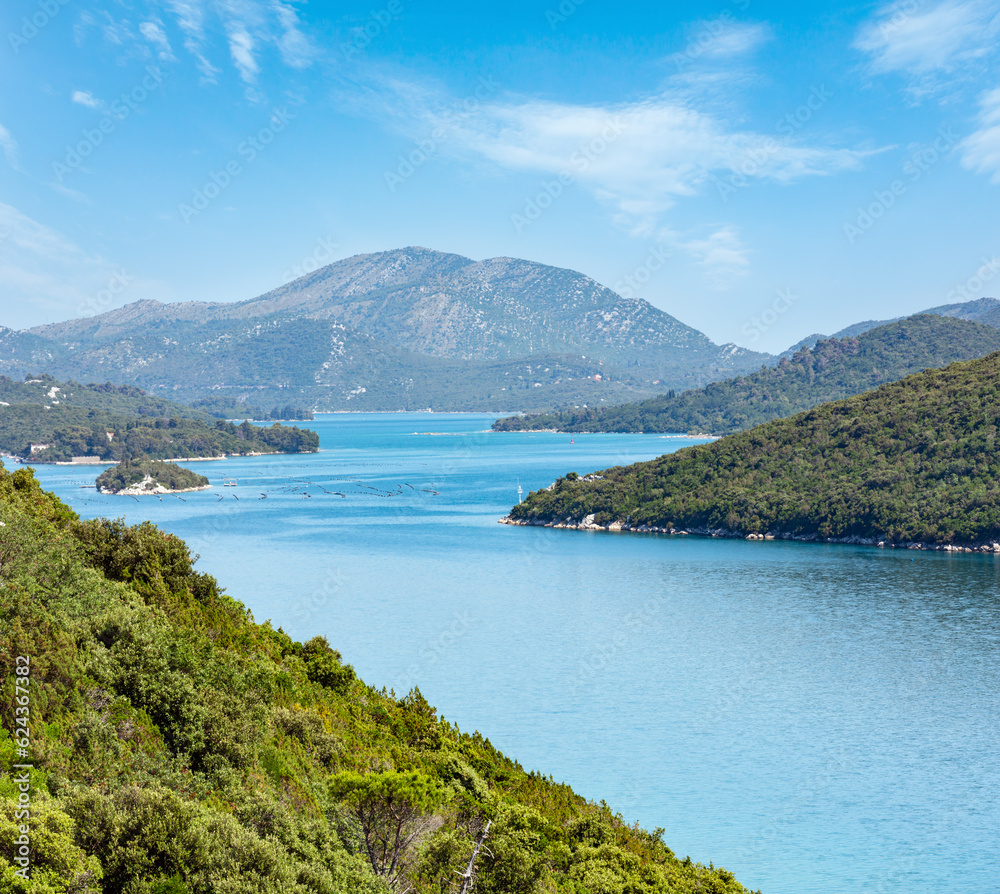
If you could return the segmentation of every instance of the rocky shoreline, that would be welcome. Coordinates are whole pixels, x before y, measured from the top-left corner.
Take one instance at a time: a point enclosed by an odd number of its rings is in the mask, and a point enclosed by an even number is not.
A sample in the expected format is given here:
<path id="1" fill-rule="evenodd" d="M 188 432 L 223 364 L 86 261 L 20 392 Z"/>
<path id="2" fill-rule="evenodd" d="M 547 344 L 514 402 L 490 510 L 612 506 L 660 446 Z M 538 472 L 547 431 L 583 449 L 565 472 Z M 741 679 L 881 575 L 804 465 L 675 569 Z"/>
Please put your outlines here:
<path id="1" fill-rule="evenodd" d="M 883 538 L 854 535 L 843 537 L 824 537 L 817 535 L 797 535 L 787 532 L 771 532 L 764 534 L 747 534 L 723 528 L 714 529 L 697 527 L 682 528 L 645 525 L 634 526 L 618 521 L 605 525 L 595 524 L 593 515 L 589 515 L 580 520 L 568 518 L 561 522 L 513 519 L 509 515 L 499 519 L 498 523 L 520 526 L 537 526 L 564 529 L 617 532 L 666 534 L 677 536 L 699 536 L 756 541 L 781 540 L 790 540 L 798 542 L 835 543 L 870 546 L 880 548 L 907 549 L 961 553 L 977 553 L 1000 554 L 1000 542 L 995 541 L 971 543 L 896 542 Z"/>
<path id="2" fill-rule="evenodd" d="M 186 493 L 205 490 L 211 488 L 210 484 L 186 488 L 170 489 L 159 483 L 153 481 L 152 477 L 147 475 L 143 480 L 120 490 L 105 489 L 98 486 L 98 492 L 102 494 L 128 496 L 161 495 Z"/>

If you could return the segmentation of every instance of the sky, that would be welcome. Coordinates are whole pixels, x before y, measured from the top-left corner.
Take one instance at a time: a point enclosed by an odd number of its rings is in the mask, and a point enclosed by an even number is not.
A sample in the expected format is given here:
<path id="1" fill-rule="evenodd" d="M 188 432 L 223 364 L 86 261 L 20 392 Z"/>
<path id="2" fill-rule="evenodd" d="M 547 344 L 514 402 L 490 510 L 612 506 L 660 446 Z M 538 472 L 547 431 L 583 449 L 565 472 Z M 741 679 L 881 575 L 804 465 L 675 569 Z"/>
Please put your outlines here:
<path id="1" fill-rule="evenodd" d="M 640 297 L 719 341 L 776 353 L 812 333 L 1000 293 L 1000 0 L 901 0 L 895 3 L 780 3 L 755 0 L 644 4 L 586 0 L 456 3 L 403 0 L 342 0 L 4 0 L 0 22 L 0 324 L 16 329 L 94 314 L 141 299 L 227 301 L 252 298 L 313 269 L 351 255 L 417 245 L 474 258 L 517 257 L 581 271 L 628 297 Z"/>

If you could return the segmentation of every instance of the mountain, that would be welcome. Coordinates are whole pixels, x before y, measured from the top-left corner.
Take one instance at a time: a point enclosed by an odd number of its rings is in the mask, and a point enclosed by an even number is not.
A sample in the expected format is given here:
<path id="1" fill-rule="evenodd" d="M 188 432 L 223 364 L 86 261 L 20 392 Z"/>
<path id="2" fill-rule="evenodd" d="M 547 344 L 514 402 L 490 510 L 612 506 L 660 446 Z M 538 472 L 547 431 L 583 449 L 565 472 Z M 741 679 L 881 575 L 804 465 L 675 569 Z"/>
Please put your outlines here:
<path id="1" fill-rule="evenodd" d="M 975 359 L 1000 349 L 1000 330 L 961 319 L 927 314 L 908 318 L 868 331 L 859 336 L 820 340 L 810 349 L 801 349 L 791 358 L 783 357 L 776 367 L 765 367 L 754 373 L 677 394 L 666 394 L 635 403 L 596 409 L 585 409 L 501 419 L 492 426 L 497 431 L 556 429 L 563 431 L 644 432 L 706 432 L 723 435 L 796 413 L 822 403 L 857 394 L 923 369 L 941 367 L 957 361 Z"/>
<path id="2" fill-rule="evenodd" d="M 840 538 L 869 543 L 954 545 L 1000 552 L 1000 449 L 1000 352 L 983 358 L 917 374 L 858 396 L 821 405 L 806 412 L 649 461 L 579 477 L 575 471 L 511 509 L 510 520 L 516 523 L 611 526 L 760 537 Z"/>
<path id="3" fill-rule="evenodd" d="M 981 298 L 964 302 L 937 306 L 920 312 L 922 314 L 931 314 L 962 319 L 1000 328 L 1000 301 L 993 298 Z M 903 319 L 902 316 L 885 320 L 869 320 L 856 323 L 846 327 L 833 334 L 830 338 L 841 338 L 856 337 L 872 329 Z M 812 335 L 793 346 L 780 356 L 793 353 L 801 346 L 812 346 L 816 341 L 828 337 L 821 335 Z"/>
<path id="4" fill-rule="evenodd" d="M 187 545 L 148 522 L 135 526 L 105 519 L 82 521 L 23 469 L 9 474 L 0 465 L 0 557 L 0 659 L 6 669 L 0 751 L 8 777 L 0 791 L 0 885 L 4 891 L 91 894 L 437 894 L 457 887 L 478 839 L 487 838 L 475 864 L 477 894 L 605 892 L 609 894 L 748 894 L 727 870 L 676 857 L 661 838 L 552 779 L 501 754 L 483 734 L 462 732 L 439 716 L 417 689 L 399 695 L 364 684 L 322 636 L 300 643 L 269 623 L 257 624 L 246 607 L 223 592 L 214 578 L 196 571 Z"/>
<path id="5" fill-rule="evenodd" d="M 996 327 L 1000 327 L 1000 300 L 992 298 L 982 298 L 962 303 L 942 305 L 930 309 L 924 312 L 969 320 Z"/>
<path id="6" fill-rule="evenodd" d="M 790 358 L 804 348 L 808 349 L 814 347 L 819 341 L 827 339 L 829 337 L 819 333 L 815 333 L 806 337 L 795 344 L 778 355 L 777 361 L 786 356 Z"/>
<path id="7" fill-rule="evenodd" d="M 24 332 L 0 330 L 0 372 L 18 376 L 42 367 L 54 375 L 87 380 L 110 378 L 184 401 L 210 397 L 261 403 L 302 403 L 321 409 L 516 409 L 647 396 L 670 387 L 690 387 L 758 366 L 770 357 L 730 345 L 720 345 L 642 300 L 625 298 L 578 272 L 506 257 L 479 261 L 418 247 L 353 257 L 327 266 L 260 297 L 235 303 L 141 301 L 94 317 L 37 327 Z"/>

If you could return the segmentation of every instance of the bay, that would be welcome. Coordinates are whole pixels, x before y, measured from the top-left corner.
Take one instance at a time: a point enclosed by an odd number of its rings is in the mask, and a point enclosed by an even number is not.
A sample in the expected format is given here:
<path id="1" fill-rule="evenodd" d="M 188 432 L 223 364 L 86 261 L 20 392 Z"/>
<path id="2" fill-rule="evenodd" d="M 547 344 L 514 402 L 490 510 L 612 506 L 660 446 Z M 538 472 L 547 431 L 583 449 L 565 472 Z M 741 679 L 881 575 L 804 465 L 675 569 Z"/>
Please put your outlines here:
<path id="1" fill-rule="evenodd" d="M 37 477 L 83 515 L 148 519 L 184 538 L 231 595 L 300 640 L 323 633 L 368 683 L 403 694 L 415 685 L 451 722 L 484 732 L 500 750 L 649 827 L 664 827 L 664 839 L 678 854 L 730 868 L 744 884 L 771 894 L 992 890 L 1000 863 L 1000 562 L 997 558 L 829 545 L 563 531 L 497 525 L 518 496 L 570 471 L 585 472 L 654 457 L 692 443 L 690 439 L 652 435 L 497 434 L 486 431 L 494 417 L 481 414 L 339 414 L 316 417 L 322 450 L 316 455 L 244 458 L 189 464 L 213 482 L 209 492 L 136 499 L 95 494 L 93 469 L 40 466 Z"/>

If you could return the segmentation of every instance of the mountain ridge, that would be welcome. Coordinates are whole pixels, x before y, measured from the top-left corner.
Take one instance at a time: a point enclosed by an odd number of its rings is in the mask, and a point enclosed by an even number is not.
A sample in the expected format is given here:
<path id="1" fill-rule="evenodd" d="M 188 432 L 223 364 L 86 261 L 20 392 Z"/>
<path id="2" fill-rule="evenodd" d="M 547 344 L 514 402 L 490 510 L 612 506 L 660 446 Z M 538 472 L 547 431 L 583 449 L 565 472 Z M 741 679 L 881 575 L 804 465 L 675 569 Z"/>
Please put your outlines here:
<path id="1" fill-rule="evenodd" d="M 625 298 L 579 272 L 515 258 L 472 259 L 420 248 L 408 248 L 345 258 L 257 297 L 234 303 L 201 301 L 164 304 L 146 299 L 93 317 L 0 333 L 0 373 L 40 367 L 61 378 L 111 378 L 151 390 L 168 389 L 182 399 L 202 398 L 219 389 L 261 401 L 310 403 L 318 409 L 516 409 L 575 400 L 621 399 L 709 381 L 723 373 L 755 368 L 771 357 L 731 345 L 715 345 L 708 337 L 641 299 Z M 556 362 L 566 367 L 556 376 L 535 375 L 535 366 L 550 374 Z"/>
<path id="2" fill-rule="evenodd" d="M 828 336 L 819 333 L 815 333 L 801 340 L 778 356 L 791 356 L 799 348 L 803 346 L 811 347 L 819 340 L 831 338 L 840 338 L 855 337 L 873 329 L 917 315 L 928 314 L 953 317 L 1000 328 L 1000 300 L 988 296 L 964 302 L 940 305 L 920 311 L 918 313 L 881 320 L 872 320 L 860 321 L 845 327 Z"/>
<path id="3" fill-rule="evenodd" d="M 924 369 L 977 358 L 1000 349 L 1000 329 L 956 317 L 922 314 L 886 324 L 853 337 L 822 339 L 790 356 L 783 356 L 776 366 L 678 394 L 670 392 L 635 403 L 502 419 L 493 424 L 494 431 L 515 431 L 555 428 L 562 431 L 705 432 L 727 434 L 799 412 L 823 402 L 844 398 Z"/>

